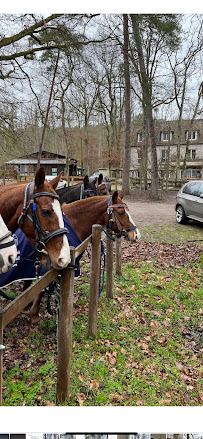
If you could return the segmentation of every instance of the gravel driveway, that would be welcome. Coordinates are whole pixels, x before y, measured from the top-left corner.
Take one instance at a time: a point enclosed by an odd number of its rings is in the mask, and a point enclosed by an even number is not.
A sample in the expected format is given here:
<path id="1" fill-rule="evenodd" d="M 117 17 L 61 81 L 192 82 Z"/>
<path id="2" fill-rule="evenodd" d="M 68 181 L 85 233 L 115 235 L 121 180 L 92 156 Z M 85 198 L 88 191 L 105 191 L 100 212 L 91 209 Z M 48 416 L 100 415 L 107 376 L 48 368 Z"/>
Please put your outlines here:
<path id="1" fill-rule="evenodd" d="M 173 193 L 165 194 L 159 202 L 153 202 L 148 199 L 144 199 L 144 194 L 142 195 L 136 193 L 125 196 L 124 200 L 127 204 L 131 215 L 137 225 L 145 225 L 160 224 L 175 223 L 175 210 L 174 208 L 176 195 L 176 191 L 171 192 Z"/>

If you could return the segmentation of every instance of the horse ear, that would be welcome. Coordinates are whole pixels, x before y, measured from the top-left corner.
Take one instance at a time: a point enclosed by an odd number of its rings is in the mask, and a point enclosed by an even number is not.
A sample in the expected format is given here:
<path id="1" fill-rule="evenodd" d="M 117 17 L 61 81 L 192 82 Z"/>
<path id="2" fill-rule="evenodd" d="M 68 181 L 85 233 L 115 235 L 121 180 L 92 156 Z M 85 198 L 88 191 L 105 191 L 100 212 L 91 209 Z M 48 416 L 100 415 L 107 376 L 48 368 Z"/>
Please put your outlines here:
<path id="1" fill-rule="evenodd" d="M 115 193 L 112 194 L 112 204 L 116 204 L 116 203 L 118 199 L 118 191 L 117 190 L 113 192 Z"/>
<path id="2" fill-rule="evenodd" d="M 45 178 L 45 171 L 43 167 L 42 167 L 38 169 L 35 175 L 35 183 L 36 187 L 40 187 L 44 182 Z"/>
<path id="3" fill-rule="evenodd" d="M 127 191 L 126 189 L 120 194 L 119 195 L 119 196 L 121 199 L 126 195 Z"/>
<path id="4" fill-rule="evenodd" d="M 87 174 L 84 178 L 84 186 L 87 186 L 89 182 L 89 178 Z"/>
<path id="5" fill-rule="evenodd" d="M 98 184 L 101 184 L 103 180 L 103 175 L 104 174 L 100 173 L 98 179 Z"/>
<path id="6" fill-rule="evenodd" d="M 49 182 L 49 183 L 54 190 L 55 190 L 63 174 L 63 172 L 61 171 L 58 176 L 57 176 Z"/>

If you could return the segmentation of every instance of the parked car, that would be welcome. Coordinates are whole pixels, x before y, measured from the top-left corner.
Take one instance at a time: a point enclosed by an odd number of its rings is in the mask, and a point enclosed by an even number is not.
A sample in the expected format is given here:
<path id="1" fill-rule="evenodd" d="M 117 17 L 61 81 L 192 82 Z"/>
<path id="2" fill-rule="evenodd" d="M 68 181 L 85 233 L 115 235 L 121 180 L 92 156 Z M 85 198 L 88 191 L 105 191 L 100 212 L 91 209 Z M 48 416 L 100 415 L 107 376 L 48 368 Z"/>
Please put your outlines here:
<path id="1" fill-rule="evenodd" d="M 60 189 L 66 187 L 66 185 L 67 185 L 65 180 L 61 179 L 60 180 L 58 184 L 56 189 Z M 55 178 L 56 177 L 52 175 L 48 175 L 45 177 L 48 182 L 49 182 Z"/>
<path id="2" fill-rule="evenodd" d="M 105 183 L 107 188 L 110 193 L 111 191 L 111 182 L 109 178 L 107 176 L 103 175 L 103 182 Z M 96 177 L 98 178 L 100 174 L 99 172 L 96 172 L 91 176 L 89 178 L 90 181 L 94 180 L 95 176 Z"/>
<path id="3" fill-rule="evenodd" d="M 187 224 L 190 218 L 191 219 L 203 222 L 203 180 L 194 180 L 184 184 L 177 194 L 175 207 L 176 213 L 176 219 L 177 223 L 183 224 Z"/>

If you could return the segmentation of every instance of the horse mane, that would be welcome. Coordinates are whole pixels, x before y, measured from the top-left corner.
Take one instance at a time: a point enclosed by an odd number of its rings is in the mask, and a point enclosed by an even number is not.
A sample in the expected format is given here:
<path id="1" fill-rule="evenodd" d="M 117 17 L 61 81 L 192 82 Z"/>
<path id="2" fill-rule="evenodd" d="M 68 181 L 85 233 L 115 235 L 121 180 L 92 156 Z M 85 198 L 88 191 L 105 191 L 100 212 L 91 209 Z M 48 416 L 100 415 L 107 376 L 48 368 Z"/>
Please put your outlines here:
<path id="1" fill-rule="evenodd" d="M 80 200 L 78 200 L 68 204 L 67 203 L 63 203 L 62 206 L 65 204 L 67 206 L 75 208 L 78 208 L 78 206 L 84 207 L 87 203 L 89 207 L 90 204 L 95 204 L 95 202 L 100 203 L 101 203 L 101 200 L 106 200 L 107 198 L 108 197 L 104 195 L 99 197 L 97 196 L 95 196 L 87 198 Z"/>

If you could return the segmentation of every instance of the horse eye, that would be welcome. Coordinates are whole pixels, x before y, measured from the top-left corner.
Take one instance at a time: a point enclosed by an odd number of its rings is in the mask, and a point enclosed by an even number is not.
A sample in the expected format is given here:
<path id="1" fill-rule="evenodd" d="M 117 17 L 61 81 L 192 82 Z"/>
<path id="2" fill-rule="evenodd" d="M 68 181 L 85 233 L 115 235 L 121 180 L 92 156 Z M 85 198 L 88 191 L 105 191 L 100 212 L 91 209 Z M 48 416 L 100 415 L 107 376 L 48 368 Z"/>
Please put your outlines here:
<path id="1" fill-rule="evenodd" d="M 45 217 L 47 217 L 51 215 L 51 211 L 48 209 L 41 209 L 41 214 Z"/>
<path id="2" fill-rule="evenodd" d="M 124 215 L 124 214 L 123 210 L 122 212 L 118 211 L 119 216 L 120 215 Z"/>

